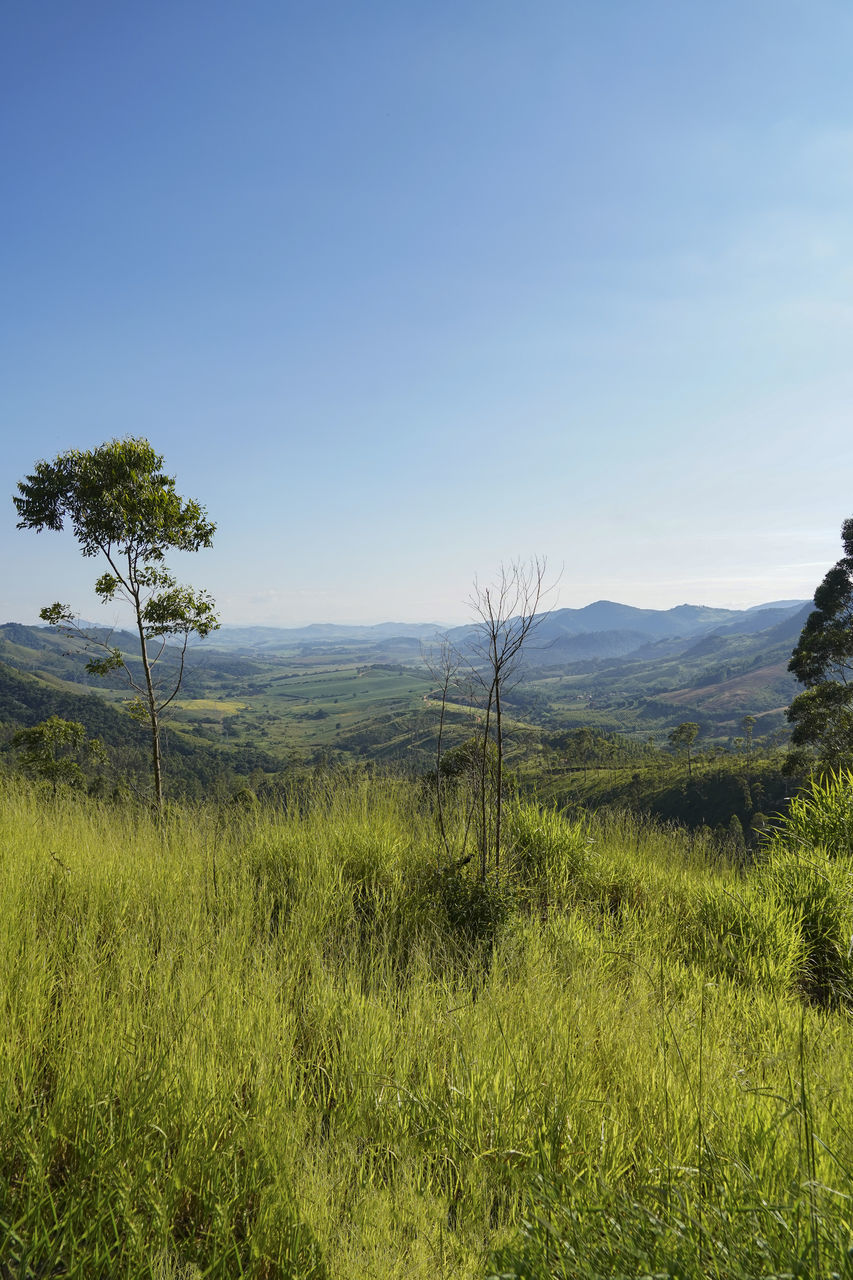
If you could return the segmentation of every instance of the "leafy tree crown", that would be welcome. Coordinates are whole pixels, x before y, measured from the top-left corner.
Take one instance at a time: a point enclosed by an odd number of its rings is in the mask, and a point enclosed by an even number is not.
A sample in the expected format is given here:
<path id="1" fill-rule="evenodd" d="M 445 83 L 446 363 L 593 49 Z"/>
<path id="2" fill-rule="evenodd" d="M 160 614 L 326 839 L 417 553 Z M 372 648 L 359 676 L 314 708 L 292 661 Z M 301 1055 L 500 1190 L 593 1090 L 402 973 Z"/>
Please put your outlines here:
<path id="1" fill-rule="evenodd" d="M 215 527 L 197 501 L 180 498 L 175 489 L 175 479 L 162 471 L 163 459 L 145 439 L 130 437 L 122 440 L 114 439 L 91 451 L 71 450 L 57 456 L 52 462 L 38 461 L 34 473 L 18 484 L 19 495 L 13 499 L 19 515 L 18 528 L 62 530 L 67 519 L 85 557 L 101 553 L 133 558 L 137 563 L 160 562 L 169 548 L 192 552 L 211 545 Z"/>

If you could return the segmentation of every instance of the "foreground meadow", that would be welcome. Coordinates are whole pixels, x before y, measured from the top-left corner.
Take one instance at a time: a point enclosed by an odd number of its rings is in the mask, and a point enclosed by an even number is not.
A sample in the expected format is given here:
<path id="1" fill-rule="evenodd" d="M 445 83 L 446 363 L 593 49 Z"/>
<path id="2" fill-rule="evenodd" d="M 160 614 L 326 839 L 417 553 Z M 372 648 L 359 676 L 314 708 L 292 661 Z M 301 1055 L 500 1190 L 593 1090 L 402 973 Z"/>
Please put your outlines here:
<path id="1" fill-rule="evenodd" d="M 757 867 L 728 866 L 709 842 L 616 815 L 572 821 L 520 804 L 508 815 L 509 854 L 502 880 L 483 889 L 467 872 L 440 868 L 434 817 L 422 792 L 406 782 L 320 784 L 284 809 L 173 810 L 159 827 L 144 811 L 45 797 L 23 783 L 4 781 L 0 825 L 0 1277 L 143 1277 L 461 1278 L 853 1276 L 853 1080 L 851 1076 L 849 782 L 803 809 Z"/>

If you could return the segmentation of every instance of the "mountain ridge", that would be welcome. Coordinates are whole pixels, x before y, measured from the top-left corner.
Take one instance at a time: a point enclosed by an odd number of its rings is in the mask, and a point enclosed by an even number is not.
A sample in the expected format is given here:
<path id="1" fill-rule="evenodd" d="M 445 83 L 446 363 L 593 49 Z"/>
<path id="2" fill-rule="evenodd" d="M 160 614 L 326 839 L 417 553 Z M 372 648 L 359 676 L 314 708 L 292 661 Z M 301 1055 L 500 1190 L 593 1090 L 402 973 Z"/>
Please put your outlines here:
<path id="1" fill-rule="evenodd" d="M 553 639 L 615 632 L 648 638 L 672 638 L 709 632 L 718 628 L 737 629 L 746 633 L 764 629 L 772 621 L 769 617 L 760 625 L 762 614 L 775 614 L 773 621 L 782 622 L 812 603 L 805 600 L 772 601 L 738 609 L 684 603 L 664 610 L 637 607 L 605 599 L 600 599 L 578 608 L 569 607 L 546 611 L 539 615 L 533 636 Z M 318 622 L 296 627 L 281 627 L 263 624 L 224 624 L 204 641 L 194 644 L 216 649 L 257 649 L 273 651 L 278 644 L 288 646 L 314 642 L 383 641 L 403 638 L 427 641 L 445 637 L 458 640 L 476 629 L 476 622 L 446 626 L 438 622 L 420 623 L 384 621 L 373 624 L 351 624 Z M 0 625 L 0 629 L 7 639 L 13 639 L 12 628 L 19 635 L 57 634 L 47 626 L 31 626 L 10 621 Z M 112 634 L 119 640 L 136 638 L 126 630 L 117 626 L 113 631 L 103 625 L 82 623 L 83 628 L 100 635 Z"/>

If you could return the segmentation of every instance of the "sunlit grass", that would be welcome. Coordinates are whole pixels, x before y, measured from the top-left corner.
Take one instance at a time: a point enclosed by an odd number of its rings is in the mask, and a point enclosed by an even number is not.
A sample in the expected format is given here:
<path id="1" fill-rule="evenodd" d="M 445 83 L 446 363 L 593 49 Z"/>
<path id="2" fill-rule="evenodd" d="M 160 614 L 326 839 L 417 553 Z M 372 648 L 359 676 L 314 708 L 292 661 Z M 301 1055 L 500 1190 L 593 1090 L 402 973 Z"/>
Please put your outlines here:
<path id="1" fill-rule="evenodd" d="M 208 698 L 184 698 L 175 702 L 172 706 L 186 712 L 212 712 L 224 715 L 231 715 L 247 709 L 248 704 L 244 701 L 230 699 Z"/>
<path id="2" fill-rule="evenodd" d="M 172 810 L 159 826 L 142 810 L 49 800 L 25 785 L 6 783 L 0 817 L 0 1088 L 0 1257 L 15 1276 L 436 1277 L 623 1275 L 847 1275 L 853 1152 L 846 943 L 852 921 L 844 868 L 818 851 L 779 851 L 747 875 L 722 863 L 713 843 L 620 816 L 574 820 L 527 805 L 511 812 L 505 874 L 491 889 L 441 869 L 435 823 L 423 792 L 405 782 L 323 782 L 279 810 Z"/>

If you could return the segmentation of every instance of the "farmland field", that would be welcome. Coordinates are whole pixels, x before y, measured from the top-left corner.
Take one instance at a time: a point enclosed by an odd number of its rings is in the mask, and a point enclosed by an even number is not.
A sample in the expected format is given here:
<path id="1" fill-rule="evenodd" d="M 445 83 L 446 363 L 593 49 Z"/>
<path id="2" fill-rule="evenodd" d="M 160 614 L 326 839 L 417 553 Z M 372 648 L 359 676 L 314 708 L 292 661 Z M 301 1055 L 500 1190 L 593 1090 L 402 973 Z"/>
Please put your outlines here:
<path id="1" fill-rule="evenodd" d="M 313 750 L 333 745 L 340 738 L 379 717 L 420 711 L 431 685 L 426 669 L 341 665 L 318 670 L 294 660 L 279 659 L 273 663 L 256 661 L 252 679 L 243 683 L 245 697 L 227 697 L 232 686 L 228 680 L 209 680 L 203 697 L 180 699 L 173 722 L 177 728 L 221 736 L 234 744 L 242 742 L 260 743 L 269 751 Z M 218 682 L 223 696 L 214 695 Z"/>

